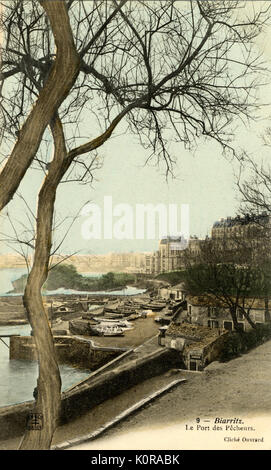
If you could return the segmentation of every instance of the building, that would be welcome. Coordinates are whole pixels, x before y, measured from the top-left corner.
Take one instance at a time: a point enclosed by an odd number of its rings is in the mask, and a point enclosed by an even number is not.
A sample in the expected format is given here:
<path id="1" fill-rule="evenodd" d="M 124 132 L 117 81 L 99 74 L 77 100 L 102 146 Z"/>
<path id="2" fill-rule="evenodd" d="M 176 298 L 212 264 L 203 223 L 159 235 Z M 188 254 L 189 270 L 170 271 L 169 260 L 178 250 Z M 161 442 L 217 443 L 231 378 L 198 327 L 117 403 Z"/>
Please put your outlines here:
<path id="1" fill-rule="evenodd" d="M 214 222 L 211 233 L 211 237 L 213 240 L 218 239 L 218 240 L 225 239 L 252 239 L 262 233 L 267 229 L 270 229 L 270 217 L 265 211 L 261 214 L 257 215 L 251 214 L 247 214 L 242 217 L 240 216 L 223 218 L 215 222 Z"/>
<path id="2" fill-rule="evenodd" d="M 225 330 L 215 329 L 211 329 L 205 326 L 193 325 L 184 323 L 179 325 L 172 323 L 167 327 L 160 328 L 160 333 L 159 342 L 162 346 L 179 351 L 183 362 L 183 367 L 188 370 L 201 371 L 210 363 L 219 359 L 224 346 L 225 340 L 228 332 Z"/>
<path id="3" fill-rule="evenodd" d="M 201 244 L 205 241 L 202 239 L 197 238 L 199 237 L 193 236 L 189 239 L 188 250 L 189 254 L 190 254 L 194 256 L 200 253 L 201 248 Z"/>
<path id="4" fill-rule="evenodd" d="M 171 287 L 162 287 L 158 289 L 158 296 L 166 300 L 170 300 L 181 301 L 185 300 L 186 296 L 186 292 L 184 283 L 183 282 Z"/>
<path id="5" fill-rule="evenodd" d="M 160 273 L 160 256 L 158 251 L 153 253 L 147 254 L 145 256 L 145 273 L 148 274 L 153 274 L 155 275 Z"/>
<path id="6" fill-rule="evenodd" d="M 159 244 L 160 266 L 160 272 L 166 272 L 173 271 L 182 267 L 183 265 L 183 252 L 187 247 L 187 241 L 182 237 L 169 237 L 169 236 L 161 240 Z"/>
<path id="7" fill-rule="evenodd" d="M 159 241 L 159 246 L 157 251 L 151 254 L 147 254 L 145 258 L 145 272 L 148 274 L 152 274 L 156 275 L 163 272 L 168 272 L 180 269 L 184 266 L 184 252 L 188 246 L 188 242 L 182 237 L 175 237 L 169 236 L 164 238 Z"/>
<path id="8" fill-rule="evenodd" d="M 252 249 L 254 253 L 258 253 L 261 247 L 265 246 L 268 240 L 267 236 L 268 232 L 271 228 L 271 220 L 267 213 L 263 213 L 259 215 L 249 215 L 232 217 L 228 217 L 214 222 L 211 232 L 211 238 L 201 239 L 195 236 L 190 237 L 189 241 L 185 240 L 181 237 L 167 237 L 160 240 L 158 250 L 145 256 L 145 273 L 156 275 L 163 272 L 168 272 L 181 269 L 185 266 L 185 257 L 196 260 L 206 240 L 212 241 L 220 246 L 223 241 L 223 248 L 229 251 L 226 256 L 236 256 L 236 250 L 239 250 L 240 257 L 247 249 Z M 243 241 L 249 241 L 249 244 L 244 245 Z M 241 246 L 240 242 L 242 242 L 242 254 L 240 251 Z"/>
<path id="9" fill-rule="evenodd" d="M 230 312 L 229 307 L 214 297 L 205 295 L 201 296 L 187 296 L 187 320 L 189 323 L 213 328 L 225 329 L 231 332 L 234 328 L 233 321 Z M 247 299 L 245 305 L 246 309 L 250 307 L 250 317 L 253 322 L 257 324 L 262 324 L 266 323 L 268 316 L 264 299 Z M 241 309 L 237 309 L 237 317 L 239 326 L 243 331 L 247 331 L 251 329 L 251 326 L 245 318 Z"/>
<path id="10" fill-rule="evenodd" d="M 107 263 L 108 269 L 118 270 L 123 271 L 129 271 L 135 273 L 139 272 L 144 272 L 145 268 L 145 259 L 146 253 L 141 253 L 127 252 L 125 253 L 111 253 L 107 254 Z"/>

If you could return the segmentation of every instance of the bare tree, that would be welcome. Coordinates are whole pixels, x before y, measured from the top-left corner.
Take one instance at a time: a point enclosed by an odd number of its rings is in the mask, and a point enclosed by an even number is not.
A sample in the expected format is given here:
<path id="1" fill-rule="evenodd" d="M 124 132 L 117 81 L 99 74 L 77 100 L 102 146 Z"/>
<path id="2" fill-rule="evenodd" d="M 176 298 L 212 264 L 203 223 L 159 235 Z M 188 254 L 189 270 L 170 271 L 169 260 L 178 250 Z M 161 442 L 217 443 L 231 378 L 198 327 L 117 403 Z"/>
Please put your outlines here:
<path id="1" fill-rule="evenodd" d="M 64 2 L 58 1 L 41 0 L 40 3 L 45 11 L 51 25 L 56 47 L 56 55 L 44 86 L 40 89 L 38 97 L 24 124 L 18 133 L 18 137 L 14 147 L 0 174 L 0 206 L 1 210 L 9 202 L 20 183 L 27 169 L 31 163 L 38 149 L 44 131 L 53 116 L 73 85 L 79 72 L 79 57 L 75 47 L 66 7 Z M 6 24 L 7 28 L 3 30 L 6 34 L 5 46 L 7 51 L 14 46 L 14 33 L 12 25 L 17 15 L 18 21 L 17 25 L 19 29 L 24 30 L 24 25 L 19 20 L 18 15 L 25 7 L 22 2 L 17 2 L 16 5 L 9 2 L 3 7 L 11 12 L 6 20 L 4 16 L 2 29 Z M 9 70 L 5 71 L 6 61 L 2 55 L 2 80 L 7 78 L 19 72 L 20 68 L 27 68 L 27 48 L 31 45 L 29 36 L 28 46 L 25 45 L 25 54 L 20 54 L 20 49 L 17 51 L 15 46 L 15 54 L 21 55 L 21 62 L 17 61 L 15 68 L 13 63 Z M 2 111 L 5 117 L 5 102 L 2 98 Z M 34 1 L 35 10 L 37 6 Z M 26 15 L 28 9 L 26 6 Z"/>
<path id="2" fill-rule="evenodd" d="M 38 353 L 39 365 L 39 377 L 34 412 L 43 415 L 43 429 L 39 432 L 28 429 L 21 444 L 20 449 L 38 449 L 49 448 L 53 434 L 56 429 L 60 406 L 61 381 L 51 332 L 47 316 L 42 302 L 41 289 L 48 275 L 48 268 L 50 256 L 52 227 L 56 189 L 69 165 L 67 157 L 67 153 L 65 139 L 61 122 L 56 113 L 51 120 L 50 125 L 54 143 L 54 156 L 48 167 L 48 171 L 39 194 L 37 216 L 35 243 L 35 251 L 32 269 L 28 278 L 23 300 L 33 332 Z M 39 84 L 36 84 L 39 98 L 42 90 Z M 13 152 L 4 168 L 4 172 L 11 158 L 15 158 Z M 24 106 L 24 97 L 22 97 L 22 106 Z M 17 3 L 19 10 L 21 5 Z M 90 172 L 90 164 L 87 171 Z"/>
<path id="3" fill-rule="evenodd" d="M 265 162 L 258 163 L 249 155 L 246 152 L 242 157 L 238 175 L 236 179 L 236 183 L 240 196 L 240 212 L 244 214 L 249 215 L 254 222 L 256 229 L 258 228 L 258 244 L 261 244 L 262 249 L 258 249 L 256 258 L 254 260 L 262 279 L 263 294 L 265 301 L 265 309 L 266 317 L 270 322 L 270 313 L 269 306 L 271 294 L 270 274 L 271 270 L 271 260 L 270 256 L 271 236 L 271 168 L 269 164 Z M 268 129 L 264 138 L 264 143 L 270 147 L 270 130 Z"/>
<path id="4" fill-rule="evenodd" d="M 185 278 L 186 290 L 192 295 L 205 295 L 209 296 L 210 300 L 214 300 L 223 308 L 228 308 L 232 319 L 235 330 L 242 333 L 238 320 L 238 313 L 241 312 L 252 328 L 256 328 L 256 325 L 250 316 L 251 309 L 253 308 L 256 298 L 261 297 L 264 291 L 265 287 L 261 274 L 255 261 L 255 253 L 259 254 L 257 248 L 262 249 L 260 244 L 255 247 L 255 241 L 254 237 L 249 238 L 242 236 L 240 237 L 220 237 L 216 239 L 207 239 L 201 242 L 200 249 L 196 255 L 188 251 L 185 257 Z"/>
<path id="5" fill-rule="evenodd" d="M 241 198 L 240 202 L 241 206 L 240 210 L 244 213 L 248 212 L 249 213 L 253 212 L 257 214 L 264 212 L 270 215 L 271 213 L 271 168 L 269 164 L 265 162 L 258 163 L 249 155 L 246 153 L 242 155 L 239 171 L 236 180 L 236 184 L 240 194 Z M 270 146 L 269 140 L 266 135 L 266 144 Z"/>
<path id="6" fill-rule="evenodd" d="M 45 177 L 38 198 L 34 261 L 24 294 L 24 302 L 33 331 L 39 357 L 39 379 L 35 410 L 44 416 L 44 428 L 40 433 L 26 432 L 21 448 L 41 449 L 49 447 L 57 422 L 60 406 L 60 378 L 50 329 L 42 303 L 40 291 L 47 277 L 52 240 L 52 225 L 57 188 L 61 182 L 78 180 L 84 183 L 92 177 L 93 152 L 108 140 L 120 122 L 125 122 L 129 131 L 136 134 L 144 147 L 150 149 L 150 157 L 164 163 L 167 174 L 172 172 L 175 159 L 171 152 L 170 141 L 172 137 L 190 147 L 202 136 L 219 142 L 224 150 L 234 152 L 232 120 L 237 116 L 248 120 L 257 106 L 254 94 L 259 72 L 265 70 L 260 58 L 253 52 L 252 43 L 268 20 L 268 9 L 243 19 L 241 14 L 246 2 L 232 1 L 192 1 L 179 3 L 172 1 L 105 2 L 95 1 L 40 2 L 51 22 L 51 28 L 37 1 L 21 2 L 14 0 L 6 5 L 2 20 L 5 42 L 2 50 L 1 105 L 5 123 L 4 143 L 7 147 L 7 160 L 0 176 L 0 203 L 1 209 L 10 200 L 30 164 L 41 167 Z M 42 159 L 38 150 L 46 125 L 50 126 L 54 148 L 52 161 Z M 59 46 L 55 55 L 52 31 L 58 47 L 58 40 L 54 26 L 64 40 L 64 50 Z M 96 137 L 84 138 L 85 129 L 79 126 L 86 115 L 92 129 L 87 128 L 88 134 Z M 64 9 L 64 27 L 60 11 L 51 12 L 54 6 Z M 9 147 L 15 136 L 18 140 L 9 156 Z M 68 57 L 71 61 L 72 72 L 66 70 Z M 58 59 L 64 61 L 60 70 L 56 69 Z"/>
<path id="7" fill-rule="evenodd" d="M 234 136 L 234 130 L 231 125 L 233 118 L 237 116 L 248 120 L 258 105 L 255 94 L 260 71 L 262 76 L 266 71 L 261 61 L 251 47 L 255 38 L 261 31 L 268 19 L 268 13 L 263 11 L 244 21 L 239 19 L 246 2 L 233 1 L 211 2 L 186 2 L 177 5 L 172 1 L 142 2 L 138 1 L 136 5 L 130 2 L 67 2 L 76 46 L 80 59 L 80 74 L 60 114 L 61 121 L 69 131 L 82 138 L 78 124 L 81 113 L 88 107 L 88 113 L 92 115 L 94 129 L 95 122 L 109 131 L 99 137 L 99 146 L 108 137 L 120 120 L 125 116 L 131 131 L 136 132 L 144 146 L 152 148 L 152 156 L 163 156 L 167 171 L 171 171 L 174 158 L 168 145 L 171 135 L 168 131 L 173 129 L 177 140 L 189 146 L 200 136 L 212 138 L 220 142 L 224 149 L 231 149 L 231 140 Z M 7 122 L 6 129 L 13 136 L 18 133 L 25 115 L 47 80 L 54 58 L 53 42 L 48 29 L 44 25 L 44 17 L 35 1 L 25 10 L 11 2 L 4 23 L 8 43 L 2 52 L 2 79 L 14 77 L 16 85 L 13 89 L 13 96 L 2 93 L 2 107 Z M 93 150 L 93 140 L 77 148 L 76 157 Z"/>

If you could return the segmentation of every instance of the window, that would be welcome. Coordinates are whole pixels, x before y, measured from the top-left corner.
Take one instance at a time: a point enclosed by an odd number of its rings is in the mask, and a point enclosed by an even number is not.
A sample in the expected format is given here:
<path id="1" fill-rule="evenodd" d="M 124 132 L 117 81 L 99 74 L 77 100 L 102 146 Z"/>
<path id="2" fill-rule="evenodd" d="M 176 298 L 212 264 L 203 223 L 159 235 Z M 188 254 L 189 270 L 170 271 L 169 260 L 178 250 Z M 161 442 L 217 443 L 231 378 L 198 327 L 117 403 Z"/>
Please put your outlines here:
<path id="1" fill-rule="evenodd" d="M 208 317 L 211 317 L 216 316 L 217 310 L 217 308 L 216 307 L 212 307 L 208 306 Z"/>
<path id="2" fill-rule="evenodd" d="M 237 316 L 239 320 L 243 320 L 244 319 L 244 315 L 241 309 L 238 309 Z"/>
<path id="3" fill-rule="evenodd" d="M 218 328 L 219 326 L 219 322 L 215 320 L 208 320 L 208 327 L 213 328 Z"/>
<path id="4" fill-rule="evenodd" d="M 224 328 L 229 331 L 232 331 L 233 329 L 233 322 L 229 321 L 224 321 Z"/>

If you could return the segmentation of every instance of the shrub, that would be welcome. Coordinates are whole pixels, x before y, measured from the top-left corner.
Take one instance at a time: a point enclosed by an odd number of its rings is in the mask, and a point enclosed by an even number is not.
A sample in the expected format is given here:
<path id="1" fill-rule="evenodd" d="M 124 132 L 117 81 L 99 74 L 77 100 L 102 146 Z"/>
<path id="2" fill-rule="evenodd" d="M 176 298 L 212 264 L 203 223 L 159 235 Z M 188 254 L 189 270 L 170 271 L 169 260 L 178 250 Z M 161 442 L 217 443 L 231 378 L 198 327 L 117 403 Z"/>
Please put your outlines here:
<path id="1" fill-rule="evenodd" d="M 228 334 L 225 340 L 224 345 L 220 359 L 221 362 L 225 362 L 230 360 L 240 355 L 242 351 L 242 343 L 240 334 L 236 332 L 231 332 L 233 333 L 228 333 Z"/>
<path id="2" fill-rule="evenodd" d="M 225 362 L 238 356 L 242 353 L 246 352 L 252 349 L 267 340 L 271 338 L 271 325 L 269 322 L 268 324 L 258 325 L 250 330 L 246 332 L 236 333 L 238 332 L 232 332 L 228 334 L 226 339 L 224 345 L 220 359 L 221 362 Z"/>
<path id="3" fill-rule="evenodd" d="M 173 286 L 182 282 L 185 280 L 185 271 L 183 270 L 177 270 L 179 271 L 174 271 L 161 273 L 154 278 L 157 280 L 165 281 L 167 282 L 171 285 L 173 285 Z"/>

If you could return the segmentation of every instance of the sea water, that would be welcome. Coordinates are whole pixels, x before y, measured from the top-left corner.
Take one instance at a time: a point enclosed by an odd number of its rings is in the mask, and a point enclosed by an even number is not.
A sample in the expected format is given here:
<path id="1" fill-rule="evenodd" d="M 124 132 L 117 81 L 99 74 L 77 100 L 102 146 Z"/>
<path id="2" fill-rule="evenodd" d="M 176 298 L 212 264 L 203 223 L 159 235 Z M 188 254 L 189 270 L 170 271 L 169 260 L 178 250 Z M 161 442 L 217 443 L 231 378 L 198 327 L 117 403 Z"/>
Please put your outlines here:
<path id="1" fill-rule="evenodd" d="M 37 361 L 18 360 L 9 360 L 9 338 L 2 338 L 6 345 L 0 340 L 0 407 L 21 403 L 26 401 L 33 400 L 33 391 L 37 384 L 38 370 L 38 365 Z M 62 391 L 67 389 L 91 375 L 89 370 L 77 368 L 65 364 L 59 366 L 62 382 Z M 0 335 L 16 334 L 25 335 L 30 335 L 31 326 L 27 325 L 22 325 L 18 326 L 0 326 Z"/>
<path id="2" fill-rule="evenodd" d="M 2 338 L 6 345 L 0 340 L 0 407 L 20 403 L 26 401 L 33 400 L 33 391 L 36 385 L 38 374 L 38 365 L 36 361 L 16 360 L 9 360 L 9 338 Z M 77 368 L 67 365 L 59 365 L 62 381 L 62 391 L 85 379 L 90 373 L 90 371 Z M 94 292 L 84 291 L 77 291 L 70 289 L 60 288 L 54 291 L 43 292 L 44 295 L 51 295 L 64 294 L 68 295 L 75 294 L 94 294 L 105 295 L 109 293 L 112 295 L 134 295 L 144 293 L 145 289 L 138 289 L 133 286 L 128 286 L 121 290 L 111 291 L 98 291 Z M 13 290 L 12 282 L 27 272 L 22 268 L 12 268 L 10 269 L 0 269 L 0 296 L 6 296 L 8 291 Z M 28 325 L 20 325 L 18 326 L 0 326 L 0 334 L 8 335 L 15 334 L 30 336 L 31 327 Z M 21 294 L 7 294 L 10 295 L 23 295 Z"/>

